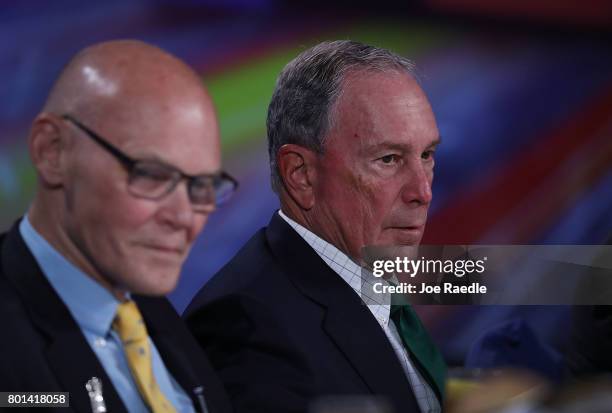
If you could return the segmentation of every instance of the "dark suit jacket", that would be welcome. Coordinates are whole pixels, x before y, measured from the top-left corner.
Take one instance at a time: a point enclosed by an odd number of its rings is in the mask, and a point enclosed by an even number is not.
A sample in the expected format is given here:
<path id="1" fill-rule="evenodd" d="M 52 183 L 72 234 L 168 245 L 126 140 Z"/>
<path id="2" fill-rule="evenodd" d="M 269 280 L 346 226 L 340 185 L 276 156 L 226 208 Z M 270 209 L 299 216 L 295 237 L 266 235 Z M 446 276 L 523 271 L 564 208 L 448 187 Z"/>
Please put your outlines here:
<path id="1" fill-rule="evenodd" d="M 306 412 L 310 400 L 318 396 L 368 394 L 384 395 L 394 404 L 397 412 L 407 413 L 419 411 L 409 382 L 383 330 L 359 297 L 279 215 L 275 214 L 268 227 L 257 232 L 229 263 L 197 294 L 185 313 L 189 326 L 221 377 L 237 412 Z"/>
<path id="2" fill-rule="evenodd" d="M 595 306 L 577 306 L 573 308 L 572 321 L 569 327 L 570 332 L 566 350 L 564 355 L 570 378 L 579 378 L 605 374 L 612 375 L 612 354 L 609 350 L 612 346 L 612 306 L 599 305 Z"/>
<path id="3" fill-rule="evenodd" d="M 0 339 L 0 391 L 57 391 L 70 392 L 70 410 L 84 413 L 93 411 L 84 385 L 93 375 L 102 380 L 104 398 L 108 412 L 127 412 L 105 371 L 66 307 L 42 273 L 34 258 L 22 238 L 16 224 L 9 232 L 0 235 L 0 312 L 3 322 L 3 333 Z M 231 407 L 224 390 L 206 358 L 166 298 L 157 298 L 133 296 L 144 318 L 148 331 L 169 371 L 193 401 L 195 408 L 199 410 L 199 404 L 193 392 L 194 387 L 202 386 L 209 410 L 214 413 L 231 412 Z"/>

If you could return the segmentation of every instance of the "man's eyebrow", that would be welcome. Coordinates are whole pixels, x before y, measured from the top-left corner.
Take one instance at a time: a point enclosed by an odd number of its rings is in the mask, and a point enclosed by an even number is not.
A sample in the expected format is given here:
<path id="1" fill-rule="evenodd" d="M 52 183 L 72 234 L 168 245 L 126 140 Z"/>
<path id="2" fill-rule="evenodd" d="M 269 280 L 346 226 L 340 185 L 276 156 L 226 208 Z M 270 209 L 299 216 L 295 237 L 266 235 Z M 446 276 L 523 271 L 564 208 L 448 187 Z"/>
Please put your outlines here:
<path id="1" fill-rule="evenodd" d="M 222 171 L 221 168 L 208 172 L 203 172 L 195 174 L 191 174 L 186 172 L 172 163 L 167 161 L 157 154 L 149 153 L 150 154 L 145 154 L 141 157 L 135 158 L 136 161 L 141 162 L 148 162 L 157 163 L 164 166 L 174 169 L 180 172 L 185 175 L 193 177 L 200 177 L 207 176 L 216 175 Z"/>
<path id="2" fill-rule="evenodd" d="M 396 150 L 400 151 L 407 152 L 413 149 L 413 145 L 406 143 L 400 143 L 388 141 L 380 142 L 370 146 L 365 147 L 365 152 L 373 153 L 377 152 L 381 150 Z M 441 143 L 442 139 L 441 137 L 437 137 L 429 143 L 426 147 L 428 150 L 437 146 Z"/>
<path id="3" fill-rule="evenodd" d="M 151 152 L 147 149 L 138 152 L 133 158 L 134 160 L 139 161 L 158 163 L 167 166 L 177 168 L 170 162 L 169 162 L 157 153 Z"/>
<path id="4" fill-rule="evenodd" d="M 440 136 L 439 135 L 436 139 L 431 142 L 428 146 L 428 148 L 435 147 L 436 147 L 442 143 L 442 137 Z"/>
<path id="5" fill-rule="evenodd" d="M 405 143 L 385 142 L 380 142 L 366 147 L 365 150 L 368 152 L 377 152 L 381 150 L 391 150 L 406 151 L 410 149 L 410 145 Z"/>

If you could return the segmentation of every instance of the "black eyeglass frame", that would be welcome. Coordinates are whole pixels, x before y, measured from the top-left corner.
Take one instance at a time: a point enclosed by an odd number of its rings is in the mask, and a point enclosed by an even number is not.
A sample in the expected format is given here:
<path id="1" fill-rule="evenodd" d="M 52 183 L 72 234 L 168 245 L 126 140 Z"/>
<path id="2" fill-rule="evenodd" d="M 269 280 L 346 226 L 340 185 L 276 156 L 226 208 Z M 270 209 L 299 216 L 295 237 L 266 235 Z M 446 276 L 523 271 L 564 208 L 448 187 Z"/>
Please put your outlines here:
<path id="1" fill-rule="evenodd" d="M 205 204 L 194 203 L 191 194 L 191 189 L 194 183 L 204 178 L 211 179 L 213 183 L 213 187 L 215 190 L 222 185 L 216 183 L 226 182 L 232 185 L 228 197 L 218 202 L 215 192 L 215 202 L 210 205 L 218 205 L 223 204 L 238 187 L 240 182 L 224 171 L 214 174 L 192 175 L 187 174 L 172 166 L 158 161 L 145 161 L 132 158 L 110 143 L 100 135 L 69 114 L 64 114 L 61 117 L 75 125 L 94 141 L 106 150 L 118 160 L 125 167 L 129 175 L 135 168 L 135 166 L 144 162 L 153 162 L 159 164 L 172 171 L 177 178 L 173 179 L 171 184 L 165 192 L 158 196 L 148 196 L 141 194 L 136 194 L 131 192 L 133 196 L 154 200 L 159 200 L 171 193 L 182 179 L 186 181 L 190 200 L 194 205 L 209 205 Z"/>

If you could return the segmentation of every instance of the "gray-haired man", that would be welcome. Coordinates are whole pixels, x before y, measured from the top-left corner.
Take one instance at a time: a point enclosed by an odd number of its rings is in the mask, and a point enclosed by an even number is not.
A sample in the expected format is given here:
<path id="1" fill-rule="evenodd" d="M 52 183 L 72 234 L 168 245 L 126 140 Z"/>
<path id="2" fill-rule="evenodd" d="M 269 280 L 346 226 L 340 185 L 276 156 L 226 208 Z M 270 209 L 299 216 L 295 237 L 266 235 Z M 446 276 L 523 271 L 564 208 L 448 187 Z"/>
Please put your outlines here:
<path id="1" fill-rule="evenodd" d="M 267 122 L 272 182 L 282 204 L 267 228 L 258 231 L 236 256 L 200 291 L 188 309 L 189 325 L 220 374 L 239 412 L 305 412 L 313 398 L 325 395 L 379 394 L 388 398 L 398 412 L 440 412 L 444 379 L 444 362 L 411 308 L 390 305 L 389 300 L 365 307 L 360 297 L 361 248 L 367 245 L 415 245 L 420 243 L 430 203 L 435 150 L 440 138 L 430 104 L 412 74 L 412 63 L 388 51 L 350 41 L 324 42 L 302 53 L 285 67 L 279 77 L 269 109 Z"/>

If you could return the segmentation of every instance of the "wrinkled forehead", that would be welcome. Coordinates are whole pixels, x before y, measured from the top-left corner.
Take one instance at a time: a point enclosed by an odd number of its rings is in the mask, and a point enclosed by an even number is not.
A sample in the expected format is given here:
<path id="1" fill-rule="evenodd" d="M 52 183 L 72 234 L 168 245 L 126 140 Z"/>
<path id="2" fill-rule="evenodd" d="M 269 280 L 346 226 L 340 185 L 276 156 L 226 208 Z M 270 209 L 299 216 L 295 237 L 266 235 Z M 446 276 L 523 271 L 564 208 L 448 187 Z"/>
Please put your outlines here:
<path id="1" fill-rule="evenodd" d="M 341 84 L 340 93 L 336 101 L 336 105 L 344 104 L 356 101 L 362 103 L 366 103 L 373 98 L 378 98 L 393 97 L 401 96 L 407 103 L 418 104 L 428 101 L 424 92 L 415 78 L 409 72 L 396 69 L 390 69 L 385 71 L 377 70 L 360 70 L 347 73 L 343 78 Z"/>
<path id="2" fill-rule="evenodd" d="M 401 132 L 413 130 L 427 134 L 437 135 L 437 129 L 431 107 L 425 94 L 413 77 L 406 73 L 394 72 L 388 73 L 384 72 L 368 73 L 359 72 L 349 75 L 345 81 L 342 93 L 336 103 L 332 128 L 343 129 L 347 132 L 351 130 L 360 135 L 382 134 L 395 135 Z"/>

